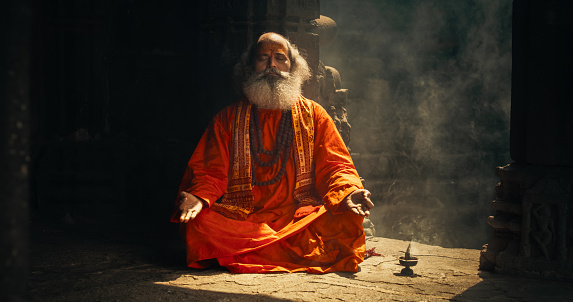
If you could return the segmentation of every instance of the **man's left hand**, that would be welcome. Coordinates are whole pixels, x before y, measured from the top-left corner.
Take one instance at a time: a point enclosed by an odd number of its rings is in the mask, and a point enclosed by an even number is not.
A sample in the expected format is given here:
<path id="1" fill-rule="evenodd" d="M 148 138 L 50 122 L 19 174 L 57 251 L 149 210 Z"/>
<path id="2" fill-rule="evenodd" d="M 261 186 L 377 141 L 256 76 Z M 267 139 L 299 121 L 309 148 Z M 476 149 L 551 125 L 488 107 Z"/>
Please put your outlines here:
<path id="1" fill-rule="evenodd" d="M 368 190 L 362 189 L 357 189 L 346 197 L 344 201 L 349 209 L 356 214 L 367 218 L 370 214 L 370 210 L 375 206 L 370 199 L 371 194 Z"/>

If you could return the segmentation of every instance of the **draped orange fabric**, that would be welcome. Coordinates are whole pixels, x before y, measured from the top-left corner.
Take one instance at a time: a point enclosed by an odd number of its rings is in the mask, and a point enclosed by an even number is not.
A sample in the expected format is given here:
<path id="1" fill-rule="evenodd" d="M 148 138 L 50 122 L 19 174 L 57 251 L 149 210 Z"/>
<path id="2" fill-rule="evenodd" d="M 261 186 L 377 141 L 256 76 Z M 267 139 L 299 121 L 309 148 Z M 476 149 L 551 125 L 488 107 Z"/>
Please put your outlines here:
<path id="1" fill-rule="evenodd" d="M 314 150 L 316 189 L 326 205 L 305 208 L 306 212 L 297 211 L 297 202 L 293 197 L 295 186 L 295 161 L 291 153 L 285 173 L 278 182 L 267 186 L 254 186 L 252 190 L 254 197 L 254 210 L 243 220 L 235 220 L 212 209 L 205 207 L 194 220 L 180 225 L 187 247 L 187 263 L 189 267 L 204 268 L 216 261 L 233 272 L 242 273 L 288 272 L 305 271 L 313 273 L 322 273 L 338 271 L 357 271 L 359 263 L 363 261 L 365 249 L 365 240 L 361 217 L 348 211 L 339 210 L 340 202 L 353 191 L 363 187 L 343 141 L 326 111 L 316 103 L 301 97 L 299 101 L 312 107 L 314 123 Z M 186 191 L 200 198 L 210 207 L 222 196 L 226 189 L 231 158 L 233 122 L 237 104 L 232 104 L 216 115 L 203 135 L 190 160 L 180 186 L 180 191 Z M 264 149 L 275 150 L 275 139 L 281 114 L 280 110 L 259 110 Z M 259 181 L 271 180 L 280 168 L 280 163 L 270 167 L 255 167 L 254 171 Z M 177 206 L 171 221 L 178 222 Z"/>

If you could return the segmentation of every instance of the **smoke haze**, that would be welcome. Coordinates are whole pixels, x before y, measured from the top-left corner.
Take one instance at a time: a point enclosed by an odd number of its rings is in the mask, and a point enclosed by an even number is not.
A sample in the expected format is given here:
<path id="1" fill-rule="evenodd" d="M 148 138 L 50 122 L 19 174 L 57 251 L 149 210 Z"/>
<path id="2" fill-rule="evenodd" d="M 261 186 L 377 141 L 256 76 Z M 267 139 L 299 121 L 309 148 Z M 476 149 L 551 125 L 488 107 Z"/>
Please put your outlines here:
<path id="1" fill-rule="evenodd" d="M 321 2 L 321 14 L 332 18 L 338 25 L 337 37 L 331 45 L 321 47 L 321 62 L 337 69 L 341 74 L 343 88 L 349 88 L 347 109 L 352 130 L 350 147 L 360 175 L 366 180 L 366 186 L 372 193 L 376 206 L 371 217 L 376 227 L 375 235 L 451 247 L 479 248 L 486 243 L 491 230 L 486 221 L 498 179 L 494 174 L 495 167 L 509 163 L 509 125 L 511 86 L 511 0 L 492 1 L 478 0 L 472 1 L 422 0 L 353 1 L 331 0 Z"/>

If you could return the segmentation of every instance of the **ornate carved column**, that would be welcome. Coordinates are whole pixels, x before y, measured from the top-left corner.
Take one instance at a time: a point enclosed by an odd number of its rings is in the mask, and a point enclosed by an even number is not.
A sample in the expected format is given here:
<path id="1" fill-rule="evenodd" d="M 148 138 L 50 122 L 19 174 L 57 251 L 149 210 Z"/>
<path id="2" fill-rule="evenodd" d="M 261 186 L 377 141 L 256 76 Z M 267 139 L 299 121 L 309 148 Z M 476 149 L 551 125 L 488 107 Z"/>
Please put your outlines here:
<path id="1" fill-rule="evenodd" d="M 573 280 L 573 155 L 573 104 L 571 100 L 572 93 L 569 87 L 573 79 L 573 49 L 570 37 L 570 30 L 573 26 L 573 3 L 565 1 L 552 1 L 533 0 L 529 1 L 514 1 L 513 20 L 513 64 L 511 130 L 511 156 L 515 162 L 495 170 L 501 180 L 496 189 L 496 198 L 493 202 L 494 215 L 487 220 L 494 230 L 490 242 L 483 247 L 480 260 L 480 268 L 505 273 L 561 279 Z"/>
<path id="2" fill-rule="evenodd" d="M 348 90 L 342 88 L 342 83 L 340 73 L 333 67 L 324 65 L 322 61 L 318 65 L 317 75 L 319 87 L 319 94 L 316 100 L 328 111 L 334 122 L 345 143 L 349 149 L 351 125 L 348 121 L 346 108 Z M 335 39 L 337 31 L 337 26 L 334 20 L 326 16 L 321 15 L 320 18 L 312 21 L 317 26 L 312 30 L 320 36 L 320 46 L 323 47 L 328 45 Z"/>

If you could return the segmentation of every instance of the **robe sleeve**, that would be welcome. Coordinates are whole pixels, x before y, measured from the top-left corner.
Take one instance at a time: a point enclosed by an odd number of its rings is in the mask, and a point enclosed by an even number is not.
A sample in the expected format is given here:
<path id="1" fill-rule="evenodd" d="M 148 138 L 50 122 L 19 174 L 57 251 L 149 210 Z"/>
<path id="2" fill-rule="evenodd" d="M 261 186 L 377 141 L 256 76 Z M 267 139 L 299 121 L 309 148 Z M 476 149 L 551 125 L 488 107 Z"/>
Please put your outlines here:
<path id="1" fill-rule="evenodd" d="M 210 207 L 218 199 L 223 195 L 226 189 L 228 180 L 229 158 L 229 153 L 230 121 L 231 117 L 230 110 L 225 109 L 214 117 L 203 134 L 194 151 L 190 159 L 179 187 L 179 192 L 185 191 L 201 199 Z M 174 213 L 171 221 L 178 222 L 177 217 Z M 174 212 L 178 211 L 177 204 Z"/>
<path id="2" fill-rule="evenodd" d="M 314 154 L 315 168 L 316 186 L 318 193 L 322 196 L 325 203 L 332 213 L 339 213 L 344 211 L 338 208 L 343 199 L 349 194 L 358 189 L 362 189 L 363 185 L 353 163 L 350 155 L 333 121 L 324 108 L 317 104 L 314 108 L 315 124 L 315 139 Z"/>

